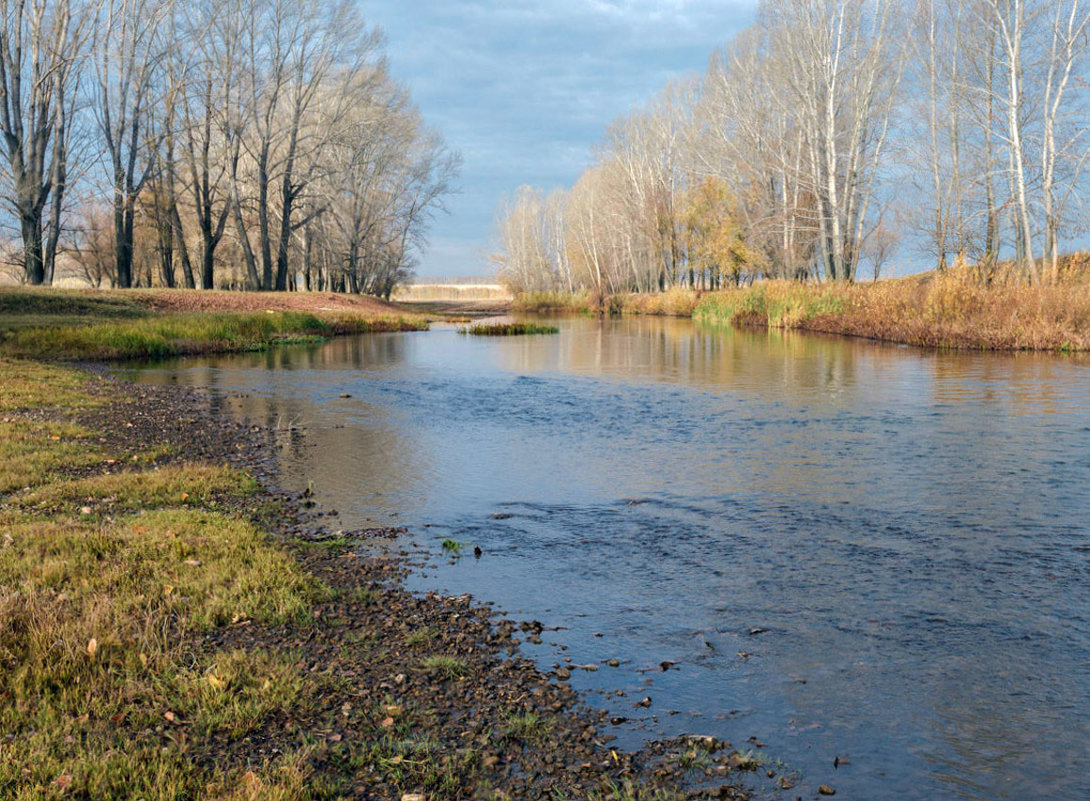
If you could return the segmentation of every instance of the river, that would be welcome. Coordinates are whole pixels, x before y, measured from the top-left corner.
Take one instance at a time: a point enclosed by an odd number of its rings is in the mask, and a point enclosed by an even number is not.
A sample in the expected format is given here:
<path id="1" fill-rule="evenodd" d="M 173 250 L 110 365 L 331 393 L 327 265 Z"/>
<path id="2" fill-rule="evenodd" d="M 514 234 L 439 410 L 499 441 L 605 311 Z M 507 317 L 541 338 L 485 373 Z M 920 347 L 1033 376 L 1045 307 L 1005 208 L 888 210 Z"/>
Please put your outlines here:
<path id="1" fill-rule="evenodd" d="M 410 578 L 412 588 L 471 593 L 519 618 L 559 628 L 525 650 L 547 670 L 566 659 L 599 670 L 573 670 L 572 683 L 627 722 L 613 729 L 623 744 L 680 732 L 718 735 L 800 776 L 791 798 L 830 783 L 842 798 L 1090 799 L 1090 367 L 1086 360 L 1056 356 L 937 353 L 860 341 L 701 326 L 684 319 L 563 319 L 558 336 L 476 338 L 442 325 L 426 333 L 369 335 L 261 353 L 161 363 L 130 372 L 139 380 L 213 388 L 223 413 L 281 429 L 279 459 L 286 486 L 301 489 L 312 483 L 323 509 L 337 509 L 336 528 L 406 525 L 405 545 L 430 553 L 429 566 Z M 446 538 L 466 544 L 461 558 L 449 559 L 439 544 Z"/>

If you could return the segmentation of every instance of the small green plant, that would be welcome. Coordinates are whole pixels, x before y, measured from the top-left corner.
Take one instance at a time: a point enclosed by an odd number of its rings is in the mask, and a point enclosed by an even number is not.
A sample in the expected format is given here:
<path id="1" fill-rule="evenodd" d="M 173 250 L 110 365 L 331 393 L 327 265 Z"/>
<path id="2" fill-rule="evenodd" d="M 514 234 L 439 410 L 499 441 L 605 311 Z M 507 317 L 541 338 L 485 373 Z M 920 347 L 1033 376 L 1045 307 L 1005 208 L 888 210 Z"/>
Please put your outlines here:
<path id="1" fill-rule="evenodd" d="M 451 538 L 443 539 L 442 546 L 443 550 L 448 553 L 455 556 L 459 556 L 464 548 L 465 544 Z"/>
<path id="2" fill-rule="evenodd" d="M 693 748 L 685 751 L 678 758 L 678 765 L 684 770 L 691 773 L 702 772 L 711 766 L 712 762 L 711 758 L 707 751 L 702 749 Z"/>
<path id="3" fill-rule="evenodd" d="M 422 663 L 423 668 L 447 680 L 455 680 L 466 674 L 468 669 L 465 662 L 450 656 L 434 655 L 425 658 Z"/>
<path id="4" fill-rule="evenodd" d="M 546 740 L 552 732 L 554 725 L 551 719 L 545 718 L 534 712 L 508 714 L 506 718 L 506 736 L 529 742 L 541 742 Z"/>
<path id="5" fill-rule="evenodd" d="M 406 643 L 411 646 L 416 646 L 425 644 L 434 639 L 434 633 L 430 628 L 424 627 L 413 632 L 406 638 Z"/>

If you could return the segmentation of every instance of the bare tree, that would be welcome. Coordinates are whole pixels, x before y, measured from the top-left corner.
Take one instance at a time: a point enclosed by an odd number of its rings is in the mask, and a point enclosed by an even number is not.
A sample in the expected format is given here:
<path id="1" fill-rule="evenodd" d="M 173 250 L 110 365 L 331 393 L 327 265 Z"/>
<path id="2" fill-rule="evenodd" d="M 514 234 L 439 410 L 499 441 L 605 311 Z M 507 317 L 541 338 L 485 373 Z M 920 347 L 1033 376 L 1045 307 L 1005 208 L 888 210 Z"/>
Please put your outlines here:
<path id="1" fill-rule="evenodd" d="M 95 97 L 93 105 L 107 159 L 114 214 L 117 281 L 120 287 L 127 288 L 133 284 L 133 238 L 136 201 L 150 175 L 159 144 L 149 124 L 149 116 L 165 46 L 159 30 L 170 7 L 159 0 L 105 0 L 93 30 L 92 45 L 96 84 Z"/>
<path id="2" fill-rule="evenodd" d="M 1066 112 L 1073 82 L 1081 78 L 1079 68 L 1083 66 L 1087 45 L 1087 30 L 1090 25 L 1090 10 L 1079 0 L 1055 2 L 1051 20 L 1042 114 L 1041 175 L 1044 228 L 1043 256 L 1049 279 L 1054 282 L 1059 278 L 1059 234 L 1066 203 L 1075 191 L 1086 159 L 1088 150 L 1084 140 L 1088 131 L 1088 124 L 1083 114 L 1072 120 Z"/>
<path id="3" fill-rule="evenodd" d="M 83 50 L 88 17 L 78 6 L 74 8 L 70 0 L 0 0 L 3 29 L 0 33 L 0 130 L 10 182 L 5 196 L 19 220 L 23 246 L 23 264 L 27 282 L 34 285 L 52 282 L 53 259 L 43 240 L 43 216 L 52 194 L 53 208 L 60 211 L 66 186 L 67 140 L 72 119 L 76 77 Z M 57 238 L 51 237 L 53 253 Z"/>
<path id="4" fill-rule="evenodd" d="M 787 72 L 783 100 L 797 109 L 809 154 L 806 176 L 818 202 L 819 247 L 825 275 L 832 280 L 852 281 L 854 277 L 877 173 L 883 153 L 903 63 L 903 46 L 896 41 L 899 4 L 890 0 L 769 0 L 764 7 L 772 38 L 771 46 L 776 48 Z"/>

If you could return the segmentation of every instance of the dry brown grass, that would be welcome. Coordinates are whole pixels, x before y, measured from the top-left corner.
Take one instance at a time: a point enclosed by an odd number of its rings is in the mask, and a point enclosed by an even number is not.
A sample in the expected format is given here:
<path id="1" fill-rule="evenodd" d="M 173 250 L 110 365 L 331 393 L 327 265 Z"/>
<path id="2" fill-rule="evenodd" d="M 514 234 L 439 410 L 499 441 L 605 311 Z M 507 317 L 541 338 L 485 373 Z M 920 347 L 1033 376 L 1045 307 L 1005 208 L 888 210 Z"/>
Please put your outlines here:
<path id="1" fill-rule="evenodd" d="M 1068 260 L 1064 280 L 1054 285 L 1028 286 L 1006 281 L 983 286 L 967 268 L 869 284 L 847 285 L 804 285 L 781 282 L 762 282 L 751 287 L 708 295 L 702 300 L 694 316 L 698 318 L 847 335 L 931 347 L 964 349 L 1081 351 L 1090 350 L 1090 281 L 1086 281 L 1083 260 Z"/>
<path id="2" fill-rule="evenodd" d="M 692 315 L 700 299 L 700 293 L 692 289 L 681 287 L 675 287 L 663 292 L 639 293 L 629 293 L 613 296 L 610 301 L 610 311 L 625 314 L 633 314 L 663 316 L 688 317 Z"/>

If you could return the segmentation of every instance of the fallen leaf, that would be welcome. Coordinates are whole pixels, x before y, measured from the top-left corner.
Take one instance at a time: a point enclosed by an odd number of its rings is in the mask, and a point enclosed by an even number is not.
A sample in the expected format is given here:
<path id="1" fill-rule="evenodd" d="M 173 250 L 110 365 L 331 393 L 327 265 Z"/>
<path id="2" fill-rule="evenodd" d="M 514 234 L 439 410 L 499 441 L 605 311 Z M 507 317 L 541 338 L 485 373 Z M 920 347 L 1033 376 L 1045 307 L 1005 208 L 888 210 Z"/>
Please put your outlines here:
<path id="1" fill-rule="evenodd" d="M 167 721 L 172 723 L 176 722 L 176 717 L 173 712 L 167 711 L 164 715 L 164 717 Z"/>
<path id="2" fill-rule="evenodd" d="M 382 720 L 381 725 L 384 728 L 391 728 L 394 724 L 394 719 L 391 717 L 387 717 Z"/>
<path id="3" fill-rule="evenodd" d="M 97 653 L 98 647 L 97 639 L 91 638 L 87 645 L 87 652 L 89 656 L 93 659 Z"/>
<path id="4" fill-rule="evenodd" d="M 72 783 L 72 777 L 67 774 L 62 774 L 53 781 L 53 785 L 63 791 L 69 788 Z"/>
<path id="5" fill-rule="evenodd" d="M 226 686 L 225 682 L 214 674 L 208 674 L 207 678 L 208 682 L 213 688 L 217 689 L 221 689 Z"/>
<path id="6" fill-rule="evenodd" d="M 199 560 L 193 559 L 188 559 L 183 562 L 187 565 L 194 567 L 198 567 L 202 564 Z"/>

